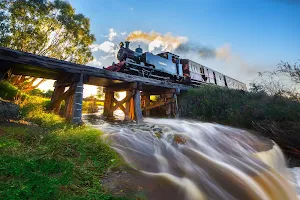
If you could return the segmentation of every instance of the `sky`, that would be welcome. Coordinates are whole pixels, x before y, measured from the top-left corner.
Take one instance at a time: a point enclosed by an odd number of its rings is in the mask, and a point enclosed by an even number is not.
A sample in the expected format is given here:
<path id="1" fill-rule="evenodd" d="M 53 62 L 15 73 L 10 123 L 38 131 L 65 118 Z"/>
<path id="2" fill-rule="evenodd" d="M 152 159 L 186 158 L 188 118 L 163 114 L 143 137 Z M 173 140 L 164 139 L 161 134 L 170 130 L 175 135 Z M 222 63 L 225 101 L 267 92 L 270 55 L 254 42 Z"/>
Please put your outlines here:
<path id="1" fill-rule="evenodd" d="M 159 37 L 153 41 L 135 40 L 131 45 L 133 49 L 139 45 L 146 51 L 152 51 L 156 53 L 165 50 L 176 51 L 170 43 L 176 41 L 212 49 L 216 52 L 216 56 L 211 58 L 200 57 L 198 52 L 191 51 L 179 54 L 183 58 L 188 58 L 248 84 L 257 76 L 257 72 L 276 69 L 277 64 L 281 61 L 293 63 L 300 59 L 300 0 L 188 0 L 182 1 L 176 0 L 172 1 L 156 0 L 147 1 L 121 0 L 68 0 L 75 9 L 76 13 L 81 13 L 90 19 L 91 31 L 96 36 L 96 42 L 91 47 L 95 59 L 87 64 L 97 67 L 108 66 L 113 62 L 117 62 L 115 55 L 118 49 L 119 42 L 124 41 L 130 33 L 138 31 Z M 85 86 L 85 96 L 95 93 L 95 87 Z M 40 87 L 44 89 L 51 86 L 54 82 L 47 82 Z M 172 40 L 165 40 L 171 37 Z"/>

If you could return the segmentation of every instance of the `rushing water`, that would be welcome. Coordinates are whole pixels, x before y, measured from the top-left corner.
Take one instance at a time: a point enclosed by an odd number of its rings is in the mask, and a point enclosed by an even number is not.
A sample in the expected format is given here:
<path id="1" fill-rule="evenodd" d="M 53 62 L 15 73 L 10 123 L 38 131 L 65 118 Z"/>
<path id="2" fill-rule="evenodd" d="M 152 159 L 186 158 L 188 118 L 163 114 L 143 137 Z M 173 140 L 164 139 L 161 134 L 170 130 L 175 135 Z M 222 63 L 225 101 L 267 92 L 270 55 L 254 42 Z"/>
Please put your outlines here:
<path id="1" fill-rule="evenodd" d="M 214 199 L 269 200 L 277 200 L 298 199 L 290 174 L 286 166 L 283 154 L 278 146 L 273 142 L 264 138 L 260 138 L 246 131 L 216 124 L 169 119 L 153 119 L 149 118 L 145 120 L 145 124 L 139 125 L 131 123 L 118 123 L 112 124 L 95 122 L 89 121 L 95 126 L 101 129 L 106 133 L 104 137 L 111 141 L 111 146 L 117 150 L 131 167 L 141 172 L 147 179 L 152 181 L 151 192 L 150 198 L 157 200 L 162 199 L 181 199 L 191 200 Z"/>

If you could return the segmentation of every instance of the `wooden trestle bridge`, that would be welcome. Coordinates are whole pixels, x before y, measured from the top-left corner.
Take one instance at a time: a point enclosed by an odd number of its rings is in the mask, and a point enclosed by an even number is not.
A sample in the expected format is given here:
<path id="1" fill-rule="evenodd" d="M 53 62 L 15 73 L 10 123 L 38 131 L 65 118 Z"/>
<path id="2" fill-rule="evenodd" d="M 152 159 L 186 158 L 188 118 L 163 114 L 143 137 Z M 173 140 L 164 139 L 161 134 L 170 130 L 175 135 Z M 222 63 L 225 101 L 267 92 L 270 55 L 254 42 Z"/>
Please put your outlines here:
<path id="1" fill-rule="evenodd" d="M 170 82 L 162 80 L 158 80 L 106 70 L 89 66 L 72 63 L 51 58 L 0 47 L 0 80 L 7 78 L 11 75 L 23 75 L 56 80 L 54 86 L 54 91 L 51 100 L 51 110 L 56 113 L 60 113 L 61 103 L 65 100 L 65 108 L 63 112 L 65 117 L 75 123 L 82 123 L 82 117 L 83 84 L 86 84 L 105 87 L 104 92 L 105 92 L 104 111 L 103 115 L 107 117 L 113 117 L 113 112 L 119 108 L 124 112 L 126 120 L 134 120 L 139 123 L 143 121 L 143 114 L 149 117 L 151 109 L 161 106 L 165 106 L 166 110 L 166 116 L 178 116 L 177 95 L 184 90 L 188 90 L 190 86 Z M 126 91 L 126 97 L 119 101 L 114 98 L 114 92 Z M 150 95 L 160 95 L 160 101 L 154 103 L 150 102 Z"/>

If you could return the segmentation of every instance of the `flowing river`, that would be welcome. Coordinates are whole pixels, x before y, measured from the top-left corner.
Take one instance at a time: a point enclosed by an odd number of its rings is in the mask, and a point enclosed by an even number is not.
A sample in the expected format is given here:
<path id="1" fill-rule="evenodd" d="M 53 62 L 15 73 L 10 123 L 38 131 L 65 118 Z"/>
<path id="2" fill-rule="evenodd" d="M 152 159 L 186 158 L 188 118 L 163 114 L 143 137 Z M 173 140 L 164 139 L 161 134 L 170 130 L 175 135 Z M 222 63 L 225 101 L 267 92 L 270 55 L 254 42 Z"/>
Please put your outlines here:
<path id="1" fill-rule="evenodd" d="M 150 187 L 149 199 L 162 200 L 200 200 L 213 199 L 218 200 L 222 199 L 257 200 L 291 200 L 298 199 L 294 177 L 286 165 L 284 156 L 280 148 L 272 141 L 258 136 L 247 131 L 217 124 L 171 119 L 158 119 L 146 118 L 144 124 L 139 125 L 132 123 L 107 123 L 101 120 L 86 117 L 86 119 L 91 125 L 105 131 L 104 137 L 109 141 L 111 146 L 119 152 L 130 166 L 143 175 L 142 181 L 149 183 Z"/>

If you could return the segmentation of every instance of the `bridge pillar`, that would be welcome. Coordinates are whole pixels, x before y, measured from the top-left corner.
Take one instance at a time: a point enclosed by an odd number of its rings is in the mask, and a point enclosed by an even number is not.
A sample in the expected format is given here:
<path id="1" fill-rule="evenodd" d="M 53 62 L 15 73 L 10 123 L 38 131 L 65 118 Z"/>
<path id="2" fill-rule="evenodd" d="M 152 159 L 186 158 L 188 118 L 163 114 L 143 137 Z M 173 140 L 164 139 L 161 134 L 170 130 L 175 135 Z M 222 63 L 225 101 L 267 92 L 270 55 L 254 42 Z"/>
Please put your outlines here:
<path id="1" fill-rule="evenodd" d="M 109 91 L 105 90 L 105 94 L 104 107 L 103 115 L 108 118 L 113 118 L 113 111 L 112 109 L 114 101 L 113 102 L 114 96 L 114 92 Z"/>
<path id="2" fill-rule="evenodd" d="M 72 117 L 72 123 L 79 124 L 83 123 L 82 122 L 82 110 L 83 92 L 83 74 L 80 74 L 79 76 L 79 80 L 74 83 L 75 90 L 74 91 L 74 95 L 71 94 L 70 97 L 69 96 L 71 102 L 69 102 L 72 106 L 72 100 L 73 102 Z M 73 95 L 73 99 L 72 97 Z"/>
<path id="3" fill-rule="evenodd" d="M 51 98 L 51 103 L 50 110 L 52 110 L 55 114 L 59 114 L 60 109 L 61 105 L 61 103 L 63 100 L 62 96 L 64 93 L 65 89 L 65 85 L 58 85 L 58 84 L 57 80 L 54 85 L 54 91 Z"/>
<path id="4" fill-rule="evenodd" d="M 141 107 L 146 107 L 150 106 L 150 95 L 148 94 L 144 94 L 143 96 L 142 94 L 142 98 L 143 104 L 142 102 L 143 106 Z M 151 116 L 150 115 L 150 109 L 146 109 L 148 110 L 144 110 L 144 115 L 147 117 Z"/>
<path id="5" fill-rule="evenodd" d="M 127 121 L 134 120 L 135 117 L 134 112 L 134 101 L 132 96 L 125 104 L 125 118 L 123 118 Z M 132 91 L 126 91 L 126 96 L 128 96 L 132 94 Z"/>
<path id="6" fill-rule="evenodd" d="M 135 119 L 137 123 L 141 123 L 143 120 L 141 105 L 141 99 L 140 90 L 136 90 L 135 94 L 134 95 L 134 107 L 135 115 Z"/>
<path id="7" fill-rule="evenodd" d="M 179 118 L 179 112 L 178 103 L 177 94 L 175 93 L 173 97 L 174 99 L 173 107 L 173 111 L 175 118 Z"/>

